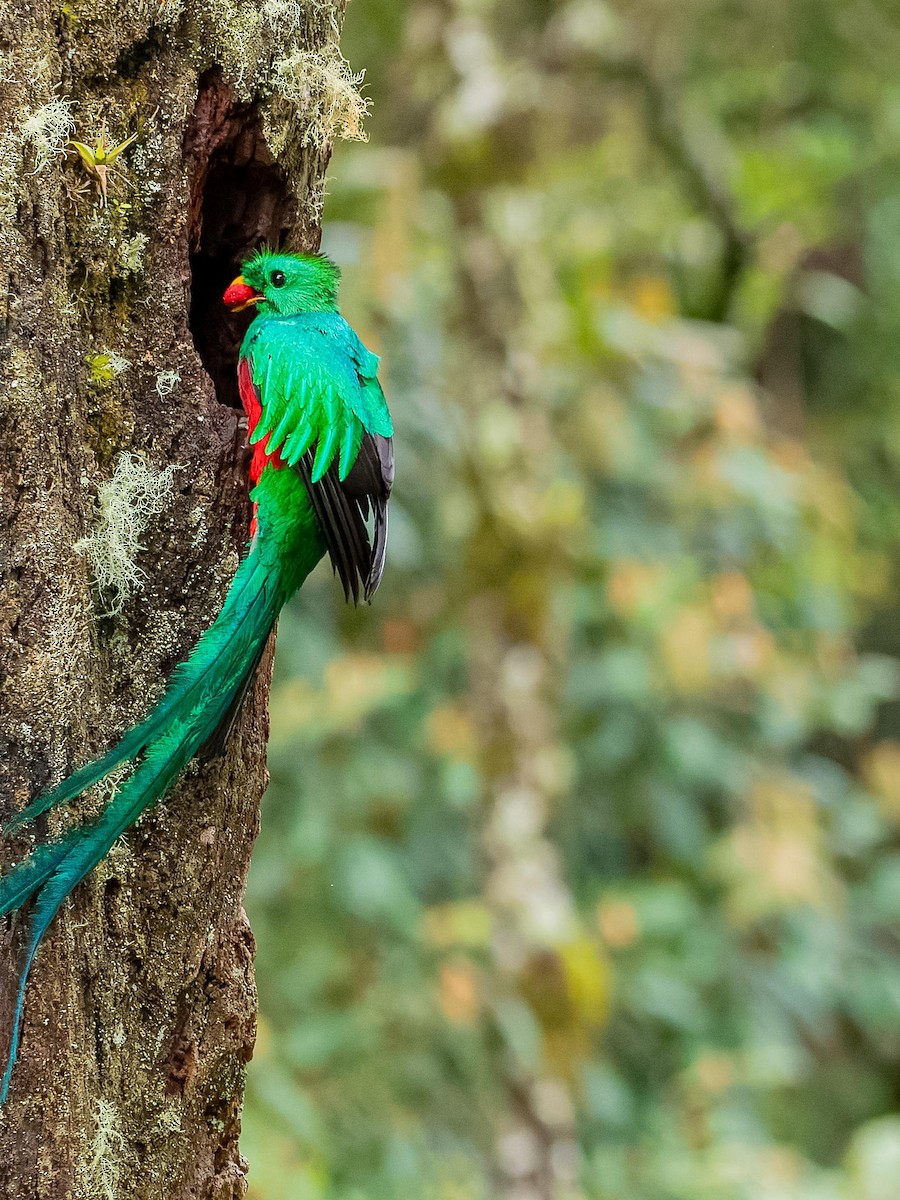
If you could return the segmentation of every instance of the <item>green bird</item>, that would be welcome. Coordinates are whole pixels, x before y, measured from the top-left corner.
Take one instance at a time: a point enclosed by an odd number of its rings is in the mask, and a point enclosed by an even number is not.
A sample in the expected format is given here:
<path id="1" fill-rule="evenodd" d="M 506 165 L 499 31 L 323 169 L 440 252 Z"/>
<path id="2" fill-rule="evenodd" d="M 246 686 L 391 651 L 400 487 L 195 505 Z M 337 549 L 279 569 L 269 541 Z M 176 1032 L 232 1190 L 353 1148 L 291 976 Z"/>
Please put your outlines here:
<path id="1" fill-rule="evenodd" d="M 0 880 L 0 916 L 35 900 L 29 919 L 5 1070 L 0 1087 L 0 1105 L 5 1102 L 18 1049 L 27 979 L 41 941 L 64 899 L 107 854 L 116 840 L 169 789 L 192 757 L 221 750 L 250 685 L 279 612 L 327 551 L 349 601 L 370 600 L 383 575 L 388 531 L 387 509 L 394 473 L 391 418 L 377 377 L 378 361 L 338 312 L 339 269 L 326 256 L 278 253 L 263 249 L 253 256 L 224 294 L 224 303 L 234 312 L 255 305 L 256 314 L 243 340 L 238 361 L 239 392 L 248 417 L 253 513 L 249 545 L 219 614 L 186 661 L 176 667 L 162 700 L 101 759 L 82 767 L 15 816 L 4 831 L 10 833 L 55 806 L 69 802 L 125 763 L 137 764 L 98 819 L 39 846 Z"/>

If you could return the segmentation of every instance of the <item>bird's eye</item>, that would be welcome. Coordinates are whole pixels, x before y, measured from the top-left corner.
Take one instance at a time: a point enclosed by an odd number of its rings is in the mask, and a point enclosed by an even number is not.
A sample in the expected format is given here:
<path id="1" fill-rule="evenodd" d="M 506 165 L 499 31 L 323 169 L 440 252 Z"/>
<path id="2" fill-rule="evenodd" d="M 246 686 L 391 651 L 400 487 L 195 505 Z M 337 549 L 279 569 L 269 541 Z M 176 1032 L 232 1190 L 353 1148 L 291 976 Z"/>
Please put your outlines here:
<path id="1" fill-rule="evenodd" d="M 274 271 L 270 277 L 270 281 L 273 287 L 279 288 L 283 286 L 285 282 L 285 274 L 281 271 Z"/>

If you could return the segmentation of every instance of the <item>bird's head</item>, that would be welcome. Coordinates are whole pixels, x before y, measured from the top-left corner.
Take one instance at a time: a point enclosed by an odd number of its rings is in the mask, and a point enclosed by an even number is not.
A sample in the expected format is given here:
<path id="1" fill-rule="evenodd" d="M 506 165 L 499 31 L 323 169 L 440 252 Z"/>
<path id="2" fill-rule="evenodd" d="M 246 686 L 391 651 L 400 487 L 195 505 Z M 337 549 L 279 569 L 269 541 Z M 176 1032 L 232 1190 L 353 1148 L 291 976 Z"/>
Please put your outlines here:
<path id="1" fill-rule="evenodd" d="M 307 312 L 337 310 L 337 293 L 340 274 L 338 267 L 326 256 L 275 252 L 262 248 L 243 264 L 242 273 L 230 284 L 223 297 L 224 303 L 234 313 L 255 304 L 261 314 L 286 316 Z"/>

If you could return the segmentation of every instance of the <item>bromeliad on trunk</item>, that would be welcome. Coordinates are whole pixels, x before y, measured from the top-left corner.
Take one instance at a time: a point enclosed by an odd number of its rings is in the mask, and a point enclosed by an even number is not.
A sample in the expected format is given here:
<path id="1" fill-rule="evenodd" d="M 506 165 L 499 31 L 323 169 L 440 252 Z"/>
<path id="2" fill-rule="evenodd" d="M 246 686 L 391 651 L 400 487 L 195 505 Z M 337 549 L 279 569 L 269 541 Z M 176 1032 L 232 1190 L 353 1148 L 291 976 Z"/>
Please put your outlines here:
<path id="1" fill-rule="evenodd" d="M 137 765 L 98 819 L 40 846 L 0 880 L 0 916 L 35 900 L 29 918 L 6 1067 L 0 1086 L 0 1105 L 5 1101 L 18 1047 L 27 979 L 40 942 L 65 898 L 106 855 L 113 844 L 171 786 L 187 763 L 202 751 L 215 751 L 224 745 L 280 610 L 327 551 L 349 601 L 369 600 L 379 584 L 385 564 L 388 501 L 393 479 L 392 423 L 377 375 L 378 362 L 338 312 L 338 268 L 326 257 L 261 251 L 245 264 L 244 271 L 225 292 L 224 303 L 235 312 L 253 305 L 257 311 L 242 343 L 237 371 L 241 399 L 248 416 L 253 512 L 249 550 L 235 576 L 220 613 L 185 662 L 177 667 L 161 702 L 102 758 L 85 766 L 18 813 L 5 829 L 10 833 L 54 806 L 71 801 L 126 762 Z"/>

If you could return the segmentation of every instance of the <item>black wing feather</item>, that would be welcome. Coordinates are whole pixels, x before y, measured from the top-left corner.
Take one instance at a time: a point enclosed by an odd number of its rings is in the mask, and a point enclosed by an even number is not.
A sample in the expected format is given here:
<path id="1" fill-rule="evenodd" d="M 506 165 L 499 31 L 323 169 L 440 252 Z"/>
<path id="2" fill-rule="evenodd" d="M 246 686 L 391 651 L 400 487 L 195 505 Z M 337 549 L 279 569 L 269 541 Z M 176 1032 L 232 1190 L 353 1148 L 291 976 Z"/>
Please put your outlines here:
<path id="1" fill-rule="evenodd" d="M 363 437 L 359 453 L 353 468 L 343 482 L 339 479 L 336 460 L 321 479 L 313 485 L 311 475 L 315 454 L 315 447 L 306 453 L 296 467 L 305 484 L 325 539 L 327 549 L 348 601 L 358 604 L 361 596 L 369 602 L 381 580 L 385 564 L 387 536 L 387 504 L 393 481 L 394 470 L 392 439 L 366 433 Z M 366 522 L 371 509 L 374 513 L 374 530 L 371 542 Z"/>
<path id="2" fill-rule="evenodd" d="M 365 577 L 365 596 L 369 601 L 380 583 L 385 568 L 388 528 L 388 503 L 394 479 L 393 439 L 367 433 L 363 438 L 358 457 L 343 486 L 355 499 L 364 517 L 368 517 L 370 510 L 374 513 L 374 528 L 368 572 Z"/>

